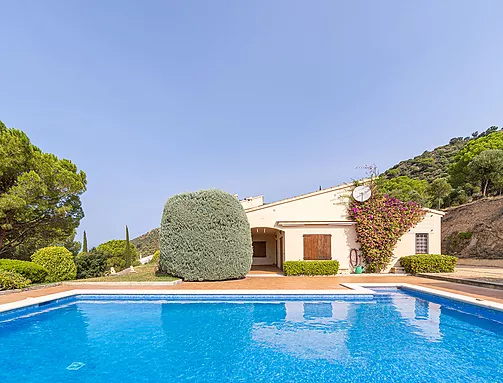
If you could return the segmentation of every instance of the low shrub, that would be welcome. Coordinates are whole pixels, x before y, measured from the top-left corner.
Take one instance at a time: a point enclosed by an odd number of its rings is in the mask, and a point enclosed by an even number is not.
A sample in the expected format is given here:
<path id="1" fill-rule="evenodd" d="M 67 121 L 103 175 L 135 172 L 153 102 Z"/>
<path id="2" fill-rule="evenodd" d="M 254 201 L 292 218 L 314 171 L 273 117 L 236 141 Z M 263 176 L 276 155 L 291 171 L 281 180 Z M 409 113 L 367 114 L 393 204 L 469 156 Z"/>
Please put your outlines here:
<path id="1" fill-rule="evenodd" d="M 88 253 L 82 253 L 78 255 L 75 259 L 75 263 L 77 268 L 77 279 L 83 279 L 88 278 L 99 277 L 104 276 L 107 269 L 107 260 L 106 256 L 100 253 L 96 252 L 92 252 Z"/>
<path id="2" fill-rule="evenodd" d="M 21 275 L 27 279 L 31 280 L 32 283 L 40 283 L 44 282 L 49 272 L 44 267 L 32 262 L 24 261 L 20 260 L 6 259 L 0 259 L 0 270 L 13 271 Z"/>
<path id="3" fill-rule="evenodd" d="M 334 275 L 338 273 L 339 267 L 339 262 L 335 260 L 321 260 L 317 261 L 288 261 L 284 262 L 283 268 L 285 275 Z"/>
<path id="4" fill-rule="evenodd" d="M 458 237 L 463 240 L 464 239 L 466 239 L 467 240 L 472 238 L 473 233 L 471 232 L 460 232 L 459 234 L 458 232 Z"/>
<path id="5" fill-rule="evenodd" d="M 20 274 L 14 271 L 0 270 L 0 290 L 4 290 L 19 289 L 26 287 L 31 284 L 31 281 Z"/>
<path id="6" fill-rule="evenodd" d="M 418 254 L 409 256 L 400 258 L 400 262 L 406 273 L 414 274 L 419 273 L 429 273 L 452 272 L 454 271 L 458 258 L 453 256 L 436 254 Z"/>
<path id="7" fill-rule="evenodd" d="M 77 269 L 73 259 L 72 253 L 64 247 L 53 246 L 40 249 L 31 256 L 33 262 L 38 264 L 47 269 L 48 273 L 46 278 L 46 282 L 57 282 L 67 280 L 71 280 L 76 278 Z"/>

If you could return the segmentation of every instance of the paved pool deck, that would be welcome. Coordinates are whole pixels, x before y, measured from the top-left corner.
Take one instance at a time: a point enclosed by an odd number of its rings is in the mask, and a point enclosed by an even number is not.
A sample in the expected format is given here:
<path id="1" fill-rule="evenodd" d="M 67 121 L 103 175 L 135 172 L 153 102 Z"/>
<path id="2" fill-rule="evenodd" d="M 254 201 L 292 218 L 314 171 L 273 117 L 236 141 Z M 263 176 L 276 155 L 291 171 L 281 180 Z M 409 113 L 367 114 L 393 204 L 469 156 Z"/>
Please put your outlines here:
<path id="1" fill-rule="evenodd" d="M 168 292 L 174 290 L 300 290 L 320 290 L 348 290 L 340 283 L 405 283 L 463 295 L 495 302 L 503 304 L 503 290 L 498 290 L 424 278 L 409 276 L 399 276 L 391 274 L 381 275 L 320 276 L 316 277 L 272 277 L 250 276 L 241 280 L 214 282 L 184 282 L 174 286 L 158 285 L 147 285 L 121 286 L 120 290 L 164 290 Z M 100 290 L 118 290 L 117 285 L 97 284 L 88 284 L 83 283 L 76 285 L 61 285 L 42 288 L 35 290 L 7 293 L 0 296 L 0 304 L 16 302 L 28 298 L 32 298 L 79 289 Z"/>
<path id="2" fill-rule="evenodd" d="M 503 284 L 503 268 L 501 267 L 468 266 L 457 266 L 454 272 L 450 273 L 441 273 L 436 276 L 451 278 L 466 280 L 470 280 L 498 284 Z"/>

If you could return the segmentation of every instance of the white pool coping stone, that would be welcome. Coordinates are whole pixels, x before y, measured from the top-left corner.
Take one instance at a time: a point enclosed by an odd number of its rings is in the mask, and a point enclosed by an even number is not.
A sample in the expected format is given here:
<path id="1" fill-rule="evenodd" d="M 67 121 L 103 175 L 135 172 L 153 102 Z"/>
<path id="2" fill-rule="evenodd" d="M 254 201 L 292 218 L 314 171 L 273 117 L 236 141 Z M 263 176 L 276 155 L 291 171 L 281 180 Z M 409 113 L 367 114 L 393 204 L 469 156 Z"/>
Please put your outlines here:
<path id="1" fill-rule="evenodd" d="M 127 289 L 129 290 L 113 289 L 78 289 L 36 297 L 31 297 L 18 301 L 4 304 L 0 304 L 0 313 L 18 309 L 51 301 L 79 295 L 217 295 L 265 295 L 269 296 L 274 295 L 296 295 L 300 296 L 305 295 L 367 295 L 376 295 L 371 287 L 401 287 L 458 301 L 503 312 L 503 304 L 495 302 L 444 291 L 406 283 L 340 283 L 349 290 L 236 290 L 141 290 Z"/>
<path id="2" fill-rule="evenodd" d="M 102 286 L 105 284 L 108 286 L 173 286 L 182 283 L 182 279 L 178 279 L 173 281 L 154 281 L 156 282 L 149 281 L 115 281 L 117 282 L 111 281 L 104 282 L 96 281 L 85 282 L 73 281 L 66 281 L 61 283 L 62 285 L 71 286 L 89 286 L 98 285 Z"/>

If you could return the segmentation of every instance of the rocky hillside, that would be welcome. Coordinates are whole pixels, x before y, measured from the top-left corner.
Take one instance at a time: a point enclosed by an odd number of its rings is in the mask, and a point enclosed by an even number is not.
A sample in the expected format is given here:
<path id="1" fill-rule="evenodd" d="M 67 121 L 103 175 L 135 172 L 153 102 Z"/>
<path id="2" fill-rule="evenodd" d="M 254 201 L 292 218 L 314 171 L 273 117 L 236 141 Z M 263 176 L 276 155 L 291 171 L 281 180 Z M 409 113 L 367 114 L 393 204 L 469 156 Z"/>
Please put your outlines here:
<path id="1" fill-rule="evenodd" d="M 470 258 L 503 259 L 503 197 L 498 197 L 479 200 L 471 203 L 460 206 L 447 209 L 446 214 L 442 221 L 442 253 L 447 254 L 454 255 L 461 258 Z"/>
<path id="2" fill-rule="evenodd" d="M 155 251 L 159 249 L 159 228 L 156 228 L 142 235 L 131 240 L 131 241 L 136 247 L 139 253 L 143 256 L 153 255 Z"/>

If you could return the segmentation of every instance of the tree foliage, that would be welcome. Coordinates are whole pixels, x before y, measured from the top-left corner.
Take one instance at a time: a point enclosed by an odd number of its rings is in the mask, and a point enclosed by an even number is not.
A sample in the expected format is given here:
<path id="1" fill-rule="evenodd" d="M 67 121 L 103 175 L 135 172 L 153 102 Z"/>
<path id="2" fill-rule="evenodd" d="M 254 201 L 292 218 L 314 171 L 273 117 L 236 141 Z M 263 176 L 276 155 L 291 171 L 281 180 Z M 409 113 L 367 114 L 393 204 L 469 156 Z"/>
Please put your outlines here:
<path id="1" fill-rule="evenodd" d="M 454 159 L 454 163 L 450 167 L 451 182 L 454 187 L 458 186 L 466 182 L 469 178 L 469 172 L 468 165 L 473 160 L 482 152 L 491 149 L 503 149 L 503 131 L 496 131 L 489 134 L 471 141 L 466 144 L 457 154 Z"/>
<path id="2" fill-rule="evenodd" d="M 380 187 L 381 192 L 402 201 L 413 201 L 418 203 L 423 206 L 427 206 L 429 197 L 428 192 L 428 181 L 413 179 L 406 176 L 400 176 L 392 179 L 385 179 L 381 182 Z"/>
<path id="3" fill-rule="evenodd" d="M 106 256 L 96 251 L 96 249 L 93 249 L 89 252 L 83 252 L 75 258 L 75 262 L 77 269 L 77 279 L 91 278 L 96 277 L 100 277 L 104 275 L 107 269 L 107 260 Z"/>
<path id="4" fill-rule="evenodd" d="M 132 256 L 130 243 L 129 236 L 129 232 L 127 224 L 126 226 L 126 237 L 125 256 L 125 263 L 126 261 L 125 267 L 127 268 L 131 266 L 132 262 Z"/>
<path id="5" fill-rule="evenodd" d="M 428 187 L 427 192 L 430 198 L 430 206 L 440 208 L 443 204 L 444 198 L 450 195 L 453 189 L 449 183 L 446 178 L 438 178 L 433 181 Z"/>
<path id="6" fill-rule="evenodd" d="M 84 172 L 78 171 L 77 166 L 67 159 L 60 159 L 53 154 L 45 153 L 31 143 L 27 135 L 20 130 L 8 128 L 0 121 L 0 257 L 16 257 L 16 249 L 24 244 L 27 249 L 43 244 L 63 242 L 73 235 L 84 215 L 81 205 L 80 196 L 86 189 L 86 176 Z"/>
<path id="7" fill-rule="evenodd" d="M 97 252 L 103 254 L 107 259 L 107 268 L 114 267 L 118 272 L 126 267 L 126 240 L 111 240 L 99 245 L 96 249 Z M 135 246 L 130 242 L 129 247 L 131 254 L 131 258 L 133 261 L 138 259 L 138 252 Z"/>
<path id="8" fill-rule="evenodd" d="M 474 177 L 474 173 L 470 171 L 470 163 L 481 153 L 490 149 L 503 149 L 503 132 L 497 126 L 492 126 L 483 132 L 473 132 L 470 137 L 462 137 L 452 138 L 448 144 L 438 147 L 431 151 L 426 151 L 421 155 L 399 163 L 383 173 L 382 178 L 389 180 L 406 176 L 415 180 L 425 180 L 429 185 L 426 191 L 427 201 L 423 205 L 438 208 L 462 204 L 485 195 L 494 195 L 499 193 L 503 187 L 497 180 L 489 182 L 485 194 L 482 180 Z M 396 191 L 392 195 L 407 194 L 407 183 L 397 182 L 394 186 L 398 188 L 404 188 L 404 192 Z M 474 163 L 471 168 L 476 167 Z"/>
<path id="9" fill-rule="evenodd" d="M 503 186 L 503 150 L 499 149 L 488 149 L 490 150 L 485 150 L 473 158 L 473 160 L 468 164 L 467 168 L 468 178 L 476 182 L 479 182 L 483 196 L 486 196 L 490 187 L 495 187 L 499 189 Z"/>
<path id="10" fill-rule="evenodd" d="M 88 250 L 87 235 L 85 230 L 83 233 L 83 241 L 82 252 L 84 253 L 88 253 Z"/>

